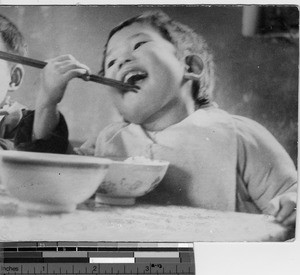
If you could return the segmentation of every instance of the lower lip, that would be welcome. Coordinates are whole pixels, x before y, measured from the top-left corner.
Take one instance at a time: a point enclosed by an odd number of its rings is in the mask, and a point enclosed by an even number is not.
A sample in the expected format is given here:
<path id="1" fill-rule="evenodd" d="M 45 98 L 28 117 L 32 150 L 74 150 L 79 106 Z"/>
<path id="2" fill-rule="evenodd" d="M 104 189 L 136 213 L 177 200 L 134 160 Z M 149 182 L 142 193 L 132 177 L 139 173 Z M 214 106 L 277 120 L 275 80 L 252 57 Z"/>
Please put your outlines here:
<path id="1" fill-rule="evenodd" d="M 148 77 L 145 78 L 138 81 L 133 85 L 135 85 L 139 86 L 141 89 L 141 85 L 143 85 L 148 79 Z"/>
<path id="2" fill-rule="evenodd" d="M 123 98 L 125 95 L 131 94 L 135 94 L 134 95 L 139 93 L 140 92 L 136 92 L 129 90 L 123 90 L 119 93 L 122 95 Z"/>
<path id="3" fill-rule="evenodd" d="M 145 78 L 141 80 L 140 80 L 133 84 L 134 85 L 136 85 L 140 87 L 140 89 L 135 89 L 138 91 L 136 92 L 129 90 L 123 90 L 122 93 L 123 95 L 128 93 L 130 92 L 136 94 L 138 94 L 141 90 L 141 85 L 144 84 L 144 83 L 148 78 L 149 77 Z"/>

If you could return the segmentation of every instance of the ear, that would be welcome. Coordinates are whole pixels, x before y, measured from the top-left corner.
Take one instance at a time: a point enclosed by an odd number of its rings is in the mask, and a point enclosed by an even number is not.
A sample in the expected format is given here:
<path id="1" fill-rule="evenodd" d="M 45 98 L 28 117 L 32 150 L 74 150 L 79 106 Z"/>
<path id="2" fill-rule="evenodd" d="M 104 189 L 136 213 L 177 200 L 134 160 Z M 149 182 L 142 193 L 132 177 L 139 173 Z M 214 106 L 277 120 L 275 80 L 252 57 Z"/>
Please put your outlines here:
<path id="1" fill-rule="evenodd" d="M 185 56 L 185 64 L 186 68 L 184 76 L 185 79 L 190 80 L 197 80 L 199 81 L 204 68 L 204 64 L 201 57 L 199 55 L 195 54 L 192 54 Z"/>
<path id="2" fill-rule="evenodd" d="M 11 70 L 11 81 L 9 85 L 9 90 L 17 90 L 21 84 L 23 79 L 24 73 L 24 69 L 22 65 L 20 64 L 16 64 L 18 65 L 13 66 Z"/>

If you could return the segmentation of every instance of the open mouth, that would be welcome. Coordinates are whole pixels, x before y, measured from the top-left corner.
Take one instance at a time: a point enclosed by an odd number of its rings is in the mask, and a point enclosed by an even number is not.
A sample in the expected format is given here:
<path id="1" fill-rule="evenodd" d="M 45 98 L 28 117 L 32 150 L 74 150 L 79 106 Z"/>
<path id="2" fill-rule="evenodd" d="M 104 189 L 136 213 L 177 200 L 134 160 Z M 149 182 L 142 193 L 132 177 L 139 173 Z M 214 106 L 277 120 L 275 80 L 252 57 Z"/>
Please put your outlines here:
<path id="1" fill-rule="evenodd" d="M 141 81 L 147 78 L 148 76 L 149 75 L 145 72 L 141 71 L 131 71 L 124 76 L 123 81 L 123 82 L 131 85 L 135 85 L 139 83 Z"/>

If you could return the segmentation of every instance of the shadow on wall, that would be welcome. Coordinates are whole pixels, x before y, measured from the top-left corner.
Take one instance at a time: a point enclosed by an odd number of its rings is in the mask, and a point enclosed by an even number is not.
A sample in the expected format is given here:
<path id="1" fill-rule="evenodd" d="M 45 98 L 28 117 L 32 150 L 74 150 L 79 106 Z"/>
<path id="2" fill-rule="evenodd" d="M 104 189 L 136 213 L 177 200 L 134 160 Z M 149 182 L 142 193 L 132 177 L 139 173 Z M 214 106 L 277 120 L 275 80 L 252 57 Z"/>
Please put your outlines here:
<path id="1" fill-rule="evenodd" d="M 219 67 L 218 73 L 221 74 L 216 93 L 216 99 L 222 107 L 226 109 L 230 112 L 252 118 L 259 122 L 275 135 L 279 142 L 284 146 L 291 156 L 297 165 L 298 119 L 298 46 L 285 41 L 269 40 L 262 38 L 242 38 L 231 48 L 232 58 L 232 62 L 229 68 L 225 65 Z M 241 54 L 233 54 L 238 51 Z M 231 77 L 225 77 L 229 73 Z"/>
<path id="2" fill-rule="evenodd" d="M 192 27 L 197 32 L 204 36 L 211 47 L 215 57 L 217 81 L 214 97 L 220 107 L 232 113 L 246 116 L 257 121 L 269 129 L 288 151 L 296 165 L 297 159 L 298 119 L 298 44 L 276 39 L 252 38 L 246 38 L 242 36 L 242 6 L 211 7 L 201 6 L 185 7 L 170 6 L 160 8 L 177 20 Z M 72 54 L 80 61 L 90 66 L 92 72 L 98 72 L 102 52 L 106 38 L 111 28 L 121 21 L 127 18 L 153 8 L 144 6 L 110 7 L 112 6 L 85 7 L 29 6 L 17 7 L 0 7 L 0 13 L 5 15 L 17 24 L 25 35 L 30 47 L 30 56 L 39 59 L 45 59 L 68 53 Z M 61 106 L 69 125 L 71 139 L 82 142 L 93 132 L 97 132 L 112 121 L 119 119 L 118 115 L 112 107 L 110 97 L 105 91 L 105 87 L 97 84 L 87 83 L 75 79 L 71 83 Z M 26 76 L 22 89 L 14 94 L 12 97 L 30 107 L 34 107 L 34 100 L 39 84 L 39 73 L 36 69 L 26 68 Z"/>
<path id="3" fill-rule="evenodd" d="M 226 43 L 223 48 L 217 50 L 216 57 L 218 80 L 215 97 L 220 106 L 232 113 L 241 115 L 252 118 L 266 127 L 288 151 L 294 162 L 297 166 L 298 122 L 298 86 L 299 44 L 299 39 L 289 39 L 264 36 L 244 37 L 239 33 L 231 38 L 231 43 Z"/>

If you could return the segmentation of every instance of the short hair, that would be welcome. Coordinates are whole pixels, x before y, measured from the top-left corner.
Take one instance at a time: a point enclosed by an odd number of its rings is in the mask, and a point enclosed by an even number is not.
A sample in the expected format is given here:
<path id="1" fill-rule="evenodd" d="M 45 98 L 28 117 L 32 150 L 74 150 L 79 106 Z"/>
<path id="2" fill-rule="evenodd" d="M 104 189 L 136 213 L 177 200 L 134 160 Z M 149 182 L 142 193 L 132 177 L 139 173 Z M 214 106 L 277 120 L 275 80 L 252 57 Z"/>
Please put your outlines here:
<path id="1" fill-rule="evenodd" d="M 27 45 L 25 41 L 25 39 L 21 32 L 19 31 L 15 24 L 12 23 L 9 19 L 4 16 L 0 14 L 0 31 L 1 37 L 4 43 L 4 44 L 9 52 L 25 56 L 27 55 Z"/>
<path id="2" fill-rule="evenodd" d="M 192 90 L 192 95 L 195 103 L 195 107 L 199 108 L 210 103 L 210 99 L 214 88 L 215 79 L 214 72 L 214 64 L 212 55 L 204 38 L 196 33 L 196 32 L 189 27 L 171 19 L 170 17 L 163 12 L 158 10 L 159 11 L 149 11 L 129 19 L 123 22 L 111 30 L 104 48 L 102 64 L 100 74 L 104 74 L 105 70 L 104 66 L 105 62 L 107 47 L 109 41 L 113 35 L 122 29 L 134 23 L 148 24 L 160 33 L 162 37 L 173 44 L 176 48 L 178 57 L 182 57 L 191 54 L 196 54 L 200 56 L 204 64 L 203 72 L 200 77 L 200 81 L 193 81 Z"/>

